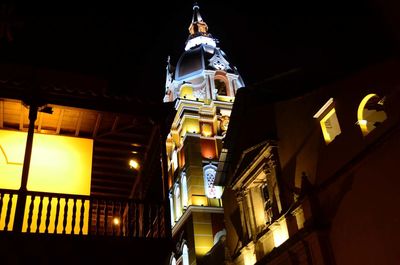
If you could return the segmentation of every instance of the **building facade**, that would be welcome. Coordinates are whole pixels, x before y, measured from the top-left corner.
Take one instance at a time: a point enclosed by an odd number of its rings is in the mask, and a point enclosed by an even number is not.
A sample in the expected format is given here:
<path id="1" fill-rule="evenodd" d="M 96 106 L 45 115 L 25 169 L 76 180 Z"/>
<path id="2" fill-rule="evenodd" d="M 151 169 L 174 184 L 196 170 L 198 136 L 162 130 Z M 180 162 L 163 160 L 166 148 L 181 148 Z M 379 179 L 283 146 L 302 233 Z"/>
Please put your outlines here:
<path id="1" fill-rule="evenodd" d="M 165 221 L 168 198 L 163 199 L 160 159 L 160 124 L 156 112 L 161 103 L 144 102 L 140 106 L 136 98 L 118 98 L 106 94 L 104 81 L 93 77 L 45 69 L 33 69 L 22 65 L 0 64 L 0 74 L 0 248 L 1 264 L 81 264 L 96 263 L 125 264 L 134 261 L 150 264 L 162 264 L 168 260 L 170 240 L 169 218 Z M 151 255 L 152 248 L 160 249 L 157 256 Z M 32 75 L 40 81 L 31 80 Z"/>
<path id="2" fill-rule="evenodd" d="M 396 154 L 400 151 L 399 111 L 398 104 L 400 97 L 398 70 L 400 66 L 398 59 L 391 59 L 365 66 L 361 69 L 297 97 L 270 103 L 258 101 L 257 98 L 266 98 L 267 94 L 261 89 L 248 93 L 244 89 L 238 93 L 224 147 L 231 163 L 226 163 L 224 174 L 217 176 L 217 184 L 226 185 L 223 196 L 227 234 L 226 244 L 228 251 L 226 263 L 239 265 L 260 264 L 397 264 L 400 251 L 397 243 L 399 232 L 399 212 L 394 210 L 399 201 L 397 187 L 399 183 Z M 253 133 L 252 141 L 247 138 L 249 126 L 257 122 L 265 124 Z M 282 78 L 279 86 L 284 88 L 287 81 L 291 76 Z M 252 114 L 263 113 L 261 117 Z"/>
<path id="3" fill-rule="evenodd" d="M 174 68 L 168 59 L 166 78 L 166 90 L 164 102 L 175 102 L 176 114 L 172 123 L 170 132 L 166 141 L 166 150 L 168 158 L 168 178 L 172 234 L 176 247 L 171 256 L 170 264 L 197 264 L 225 235 L 223 220 L 223 211 L 221 198 L 223 187 L 214 185 L 222 143 L 227 129 L 235 95 L 238 89 L 244 86 L 243 82 L 237 70 L 228 60 L 227 56 L 219 47 L 216 40 L 208 31 L 208 27 L 200 15 L 199 7 L 196 3 L 193 8 L 193 16 L 189 28 L 189 35 L 185 49 Z"/>

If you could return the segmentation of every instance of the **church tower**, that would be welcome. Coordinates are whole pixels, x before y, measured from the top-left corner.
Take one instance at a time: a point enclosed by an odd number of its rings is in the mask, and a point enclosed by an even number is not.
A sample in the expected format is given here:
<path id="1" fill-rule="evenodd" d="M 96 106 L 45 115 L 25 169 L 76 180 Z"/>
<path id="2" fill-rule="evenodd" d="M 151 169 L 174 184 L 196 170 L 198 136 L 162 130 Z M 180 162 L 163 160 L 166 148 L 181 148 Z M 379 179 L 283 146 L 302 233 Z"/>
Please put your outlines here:
<path id="1" fill-rule="evenodd" d="M 237 70 L 229 61 L 226 55 L 220 48 L 217 41 L 208 31 L 208 27 L 200 14 L 198 5 L 194 3 L 192 20 L 189 27 L 189 36 L 186 42 L 185 49 L 174 68 L 168 59 L 166 78 L 166 90 L 164 102 L 175 102 L 176 113 L 166 143 L 168 162 L 169 192 L 171 211 L 171 218 L 172 234 L 176 247 L 170 259 L 170 264 L 198 264 L 199 260 L 210 254 L 224 237 L 223 212 L 221 196 L 224 188 L 214 185 L 218 162 L 223 140 L 226 132 L 235 95 L 237 90 L 245 85 Z"/>

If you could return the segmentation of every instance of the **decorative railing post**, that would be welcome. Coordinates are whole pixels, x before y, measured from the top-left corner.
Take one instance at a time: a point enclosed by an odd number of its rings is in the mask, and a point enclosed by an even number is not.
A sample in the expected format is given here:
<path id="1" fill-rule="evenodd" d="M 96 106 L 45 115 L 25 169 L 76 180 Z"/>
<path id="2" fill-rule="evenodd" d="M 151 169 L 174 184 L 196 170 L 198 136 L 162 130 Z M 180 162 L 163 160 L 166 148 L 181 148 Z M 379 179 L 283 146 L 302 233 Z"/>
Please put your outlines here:
<path id="1" fill-rule="evenodd" d="M 17 232 L 21 232 L 23 223 L 24 213 L 26 204 L 27 190 L 27 186 L 29 170 L 31 158 L 32 149 L 34 132 L 34 127 L 37 116 L 38 106 L 34 103 L 30 105 L 29 112 L 29 123 L 27 139 L 25 151 L 23 167 L 22 171 L 21 184 L 18 194 L 18 198 L 16 208 L 14 222 L 13 227 L 13 231 Z"/>

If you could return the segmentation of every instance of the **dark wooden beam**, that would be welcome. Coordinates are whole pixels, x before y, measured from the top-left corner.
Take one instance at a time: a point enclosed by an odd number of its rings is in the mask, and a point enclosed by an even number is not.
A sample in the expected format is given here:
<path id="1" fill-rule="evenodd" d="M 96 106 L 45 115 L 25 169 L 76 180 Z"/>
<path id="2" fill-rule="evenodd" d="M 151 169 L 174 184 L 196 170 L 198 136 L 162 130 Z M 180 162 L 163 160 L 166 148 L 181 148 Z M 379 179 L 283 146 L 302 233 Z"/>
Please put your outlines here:
<path id="1" fill-rule="evenodd" d="M 4 101 L 2 100 L 0 100 L 0 128 L 3 128 L 4 126 L 3 122 L 4 120 Z"/>
<path id="2" fill-rule="evenodd" d="M 130 198 L 134 198 L 135 196 L 136 190 L 138 187 L 141 181 L 143 181 L 143 177 L 147 171 L 148 170 L 147 167 L 152 166 L 148 163 L 140 166 L 142 167 L 140 168 L 139 169 L 139 173 L 137 177 L 130 193 Z M 158 131 L 158 126 L 154 126 L 151 133 L 146 149 L 143 160 L 141 161 L 148 162 L 147 159 L 152 146 Z M 141 194 L 138 196 L 142 196 L 145 194 Z"/>
<path id="3" fill-rule="evenodd" d="M 118 122 L 120 118 L 118 117 L 120 116 L 116 116 L 113 123 L 112 128 L 112 130 L 110 131 L 115 132 L 117 130 Z"/>
<path id="4" fill-rule="evenodd" d="M 98 113 L 96 120 L 95 126 L 93 130 L 92 138 L 96 138 L 101 122 L 102 118 L 102 114 L 100 113 Z"/>
<path id="5" fill-rule="evenodd" d="M 132 143 L 115 140 L 108 139 L 102 138 L 96 138 L 96 143 L 103 143 L 113 145 L 115 145 L 114 149 L 115 148 L 117 148 L 119 146 L 126 146 L 139 147 L 143 147 L 146 145 L 143 143 L 137 143 L 139 142 Z"/>
<path id="6" fill-rule="evenodd" d="M 76 124 L 75 132 L 75 136 L 79 136 L 80 129 L 82 121 L 84 114 L 84 112 L 80 111 L 79 114 Z"/>
<path id="7" fill-rule="evenodd" d="M 56 130 L 56 134 L 59 134 L 61 129 L 61 126 L 64 114 L 64 109 L 61 109 L 59 118 L 57 124 Z"/>
<path id="8" fill-rule="evenodd" d="M 21 131 L 23 130 L 24 114 L 24 106 L 21 102 L 20 115 L 19 126 L 19 130 Z"/>

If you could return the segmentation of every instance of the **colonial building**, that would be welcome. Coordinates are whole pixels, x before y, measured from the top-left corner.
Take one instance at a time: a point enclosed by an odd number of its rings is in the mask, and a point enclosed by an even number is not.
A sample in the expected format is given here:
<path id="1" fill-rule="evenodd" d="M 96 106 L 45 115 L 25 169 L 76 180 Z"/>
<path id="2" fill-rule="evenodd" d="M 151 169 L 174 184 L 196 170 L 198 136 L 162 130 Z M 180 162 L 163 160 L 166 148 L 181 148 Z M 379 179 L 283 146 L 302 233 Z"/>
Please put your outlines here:
<path id="1" fill-rule="evenodd" d="M 223 197 L 226 230 L 227 264 L 247 265 L 254 264 L 396 264 L 399 260 L 400 247 L 397 243 L 400 232 L 398 222 L 400 214 L 396 210 L 399 200 L 397 188 L 400 183 L 398 176 L 398 154 L 400 150 L 400 112 L 398 106 L 400 95 L 399 62 L 396 58 L 368 64 L 343 76 L 324 81 L 325 85 L 308 82 L 316 78 L 316 71 L 306 72 L 301 70 L 290 73 L 259 87 L 242 89 L 237 94 L 223 151 L 227 157 L 223 169 L 216 178 L 216 185 L 225 185 Z M 310 86 L 311 92 L 302 93 L 288 99 L 277 98 L 269 92 L 274 88 L 291 89 L 292 84 Z M 251 131 L 251 138 L 248 128 L 258 128 Z"/>
<path id="2" fill-rule="evenodd" d="M 193 7 L 193 16 L 189 28 L 189 34 L 185 49 L 174 68 L 168 59 L 166 85 L 165 102 L 175 102 L 176 113 L 171 126 L 171 130 L 166 141 L 166 151 L 168 158 L 168 178 L 172 234 L 176 247 L 171 256 L 170 264 L 197 264 L 225 235 L 223 220 L 223 211 L 221 198 L 223 187 L 214 185 L 223 138 L 227 130 L 234 98 L 238 89 L 244 85 L 242 80 L 237 70 L 229 61 L 226 55 L 219 47 L 217 41 L 208 31 L 208 26 L 202 18 L 199 11 L 199 7 L 196 3 Z"/>
<path id="3" fill-rule="evenodd" d="M 95 263 L 124 264 L 134 261 L 150 264 L 163 264 L 170 252 L 170 226 L 164 220 L 168 210 L 168 198 L 163 196 L 163 187 L 160 160 L 161 132 L 168 109 L 157 102 L 138 100 L 137 98 L 112 96 L 107 91 L 107 83 L 103 80 L 89 76 L 12 64 L 1 64 L 0 69 L 0 253 L 2 264 L 82 264 Z M 154 256 L 150 253 L 153 248 L 159 249 L 158 255 Z"/>

